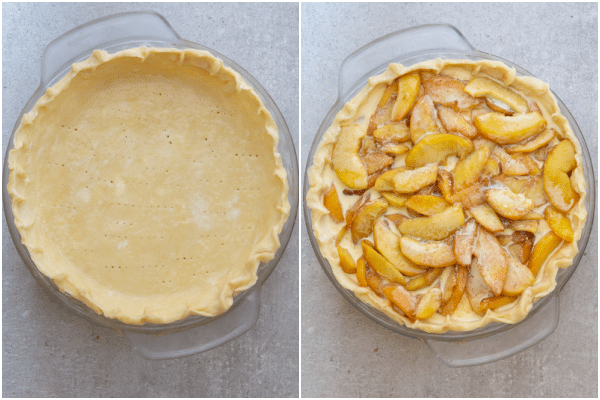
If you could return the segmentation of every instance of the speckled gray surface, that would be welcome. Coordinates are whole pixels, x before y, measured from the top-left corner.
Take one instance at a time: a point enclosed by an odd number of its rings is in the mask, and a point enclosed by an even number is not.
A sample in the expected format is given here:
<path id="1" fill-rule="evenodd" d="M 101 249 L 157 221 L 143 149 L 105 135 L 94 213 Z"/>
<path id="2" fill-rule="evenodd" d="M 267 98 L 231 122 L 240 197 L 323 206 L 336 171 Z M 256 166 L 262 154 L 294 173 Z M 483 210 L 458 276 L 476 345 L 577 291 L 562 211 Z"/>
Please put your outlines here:
<path id="1" fill-rule="evenodd" d="M 133 353 L 125 339 L 112 330 L 92 324 L 53 302 L 27 270 L 15 249 L 4 218 L 2 224 L 3 302 L 3 395 L 7 397 L 298 397 L 299 337 L 298 222 L 280 263 L 263 286 L 259 320 L 251 330 L 223 346 L 199 355 L 168 361 L 148 361 Z M 4 3 L 3 8 L 3 156 L 16 119 L 39 83 L 41 53 L 51 40 L 85 22 L 107 15 L 123 11 L 153 10 L 163 15 L 182 38 L 205 45 L 227 56 L 242 66 L 262 84 L 280 108 L 298 149 L 298 21 L 299 5 L 295 3 L 266 4 L 200 3 L 75 3 Z"/>
<path id="2" fill-rule="evenodd" d="M 490 364 L 454 369 L 441 364 L 427 345 L 418 340 L 401 336 L 374 323 L 351 306 L 331 284 L 319 265 L 302 222 L 302 330 L 301 334 L 302 392 L 303 397 L 555 397 L 597 397 L 598 393 L 597 218 L 583 260 L 561 293 L 561 312 L 558 327 L 549 337 L 520 353 Z M 429 23 L 447 23 L 456 26 L 476 49 L 514 62 L 547 82 L 570 110 L 585 136 L 597 175 L 598 118 L 598 42 L 597 4 L 515 3 L 401 3 L 351 4 L 303 3 L 301 8 L 302 26 L 302 114 L 301 160 L 303 172 L 312 142 L 324 117 L 336 101 L 338 69 L 344 58 L 365 44 L 390 32 Z"/>

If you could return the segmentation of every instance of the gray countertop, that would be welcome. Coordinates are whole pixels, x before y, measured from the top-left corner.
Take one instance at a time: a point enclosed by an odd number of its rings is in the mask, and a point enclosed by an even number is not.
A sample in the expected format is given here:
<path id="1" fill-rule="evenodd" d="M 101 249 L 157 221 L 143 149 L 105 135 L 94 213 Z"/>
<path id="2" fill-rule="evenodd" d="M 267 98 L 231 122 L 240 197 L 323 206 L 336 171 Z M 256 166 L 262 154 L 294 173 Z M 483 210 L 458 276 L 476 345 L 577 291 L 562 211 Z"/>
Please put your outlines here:
<path id="1" fill-rule="evenodd" d="M 222 346 L 202 354 L 168 361 L 148 361 L 134 353 L 126 340 L 113 330 L 96 325 L 71 313 L 50 299 L 50 295 L 35 281 L 18 255 L 3 219 L 2 223 L 3 323 L 3 396 L 11 397 L 297 397 L 299 388 L 299 301 L 299 228 L 297 222 L 286 250 L 279 264 L 262 288 L 260 314 L 257 324 L 245 334 Z M 41 52 L 53 39 L 85 22 L 117 12 L 151 10 L 162 14 L 182 38 L 205 45 L 231 58 L 257 79 L 272 97 L 286 120 L 297 149 L 299 141 L 298 92 L 299 46 L 298 35 L 299 5 L 295 3 L 243 3 L 4 3 L 3 7 L 3 157 L 13 127 L 22 109 L 39 84 Z"/>
<path id="2" fill-rule="evenodd" d="M 560 295 L 560 317 L 557 329 L 544 340 L 517 354 L 496 362 L 473 367 L 451 368 L 442 364 L 424 342 L 399 335 L 376 324 L 352 307 L 337 291 L 322 270 L 309 241 L 304 220 L 302 224 L 301 392 L 303 397 L 563 397 L 598 397 L 597 221 L 597 217 L 581 263 Z M 388 33 L 422 24 L 445 23 L 455 25 L 476 49 L 512 61 L 548 83 L 570 110 L 585 136 L 597 177 L 598 117 L 598 37 L 597 4 L 591 3 L 303 3 L 301 11 L 302 23 L 302 119 L 301 158 L 303 172 L 311 145 L 322 121 L 336 100 L 338 70 L 343 59 L 362 46 Z"/>

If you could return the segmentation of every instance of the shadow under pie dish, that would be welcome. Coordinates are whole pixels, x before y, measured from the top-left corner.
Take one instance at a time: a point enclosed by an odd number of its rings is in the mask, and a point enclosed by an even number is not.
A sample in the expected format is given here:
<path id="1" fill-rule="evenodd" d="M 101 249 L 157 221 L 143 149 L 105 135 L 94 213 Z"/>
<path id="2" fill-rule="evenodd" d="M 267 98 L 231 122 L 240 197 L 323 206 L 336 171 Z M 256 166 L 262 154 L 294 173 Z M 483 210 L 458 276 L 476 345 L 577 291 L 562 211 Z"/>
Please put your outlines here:
<path id="1" fill-rule="evenodd" d="M 402 325 L 432 333 L 475 330 L 492 322 L 515 323 L 525 318 L 536 301 L 554 290 L 557 270 L 571 266 L 586 218 L 584 199 L 586 193 L 581 146 L 545 83 L 531 77 L 517 76 L 515 70 L 498 61 L 446 60 L 437 59 L 406 67 L 392 63 L 384 73 L 370 78 L 367 85 L 340 110 L 318 144 L 308 173 L 309 187 L 306 202 L 311 211 L 312 230 L 322 254 L 340 285 Z"/>
<path id="2" fill-rule="evenodd" d="M 73 65 L 68 75 L 50 89 L 23 118 L 7 161 L 10 171 L 8 187 L 15 224 L 36 267 L 63 291 L 82 301 L 97 312 L 129 324 L 168 323 L 193 315 L 215 316 L 229 309 L 236 294 L 253 286 L 259 263 L 271 260 L 280 245 L 278 236 L 290 211 L 286 173 L 278 151 L 278 128 L 256 92 L 234 71 L 206 51 L 140 47 L 111 54 L 96 50 L 88 60 Z"/>

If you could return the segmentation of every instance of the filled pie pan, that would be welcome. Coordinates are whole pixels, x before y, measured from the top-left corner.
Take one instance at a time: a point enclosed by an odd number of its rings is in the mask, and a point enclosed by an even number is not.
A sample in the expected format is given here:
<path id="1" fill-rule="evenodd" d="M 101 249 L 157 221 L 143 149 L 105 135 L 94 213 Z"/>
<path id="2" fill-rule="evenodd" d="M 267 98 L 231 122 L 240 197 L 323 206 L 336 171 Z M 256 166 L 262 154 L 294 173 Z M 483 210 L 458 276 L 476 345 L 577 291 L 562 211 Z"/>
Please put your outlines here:
<path id="1" fill-rule="evenodd" d="M 38 282 L 52 293 L 52 297 L 77 314 L 99 324 L 116 330 L 127 337 L 136 351 L 146 358 L 155 359 L 167 359 L 195 354 L 212 349 L 235 338 L 253 327 L 259 316 L 261 287 L 280 260 L 293 230 L 298 206 L 298 165 L 293 140 L 281 112 L 263 87 L 239 65 L 215 51 L 206 47 L 180 38 L 170 25 L 161 15 L 151 12 L 132 12 L 112 15 L 84 24 L 61 36 L 49 44 L 43 54 L 40 86 L 27 103 L 16 122 L 6 152 L 3 174 L 3 198 L 8 227 L 16 247 L 25 264 Z M 258 94 L 276 122 L 279 132 L 278 148 L 288 179 L 288 199 L 291 207 L 289 215 L 279 235 L 280 246 L 272 260 L 259 265 L 256 282 L 251 288 L 236 295 L 229 310 L 215 317 L 191 316 L 172 323 L 160 324 L 131 325 L 98 314 L 83 303 L 60 290 L 53 281 L 38 270 L 27 249 L 21 242 L 21 238 L 14 222 L 10 197 L 7 191 L 8 175 L 8 154 L 12 148 L 14 136 L 24 114 L 29 111 L 41 96 L 70 70 L 72 64 L 87 59 L 96 48 L 111 53 L 140 46 L 206 50 L 223 60 L 224 65 L 239 73 Z"/>
<path id="2" fill-rule="evenodd" d="M 369 77 L 382 73 L 390 63 L 395 62 L 408 66 L 421 62 L 438 58 L 447 59 L 485 60 L 500 61 L 516 70 L 519 76 L 535 76 L 511 62 L 476 50 L 454 26 L 443 25 L 425 25 L 391 33 L 364 46 L 346 58 L 340 67 L 338 86 L 338 99 L 323 121 L 315 138 L 308 156 L 303 189 L 305 221 L 311 242 L 321 266 L 333 284 L 347 301 L 373 321 L 393 331 L 406 336 L 423 340 L 429 345 L 441 361 L 450 366 L 460 366 L 475 365 L 493 361 L 515 354 L 540 341 L 552 333 L 558 324 L 560 291 L 577 267 L 582 257 L 590 235 L 595 207 L 595 186 L 591 159 L 583 136 L 577 124 L 564 104 L 556 97 L 562 113 L 567 118 L 583 149 L 584 174 L 587 190 L 585 205 L 589 213 L 581 236 L 578 242 L 579 250 L 570 268 L 559 270 L 556 278 L 557 284 L 554 291 L 535 303 L 525 320 L 513 325 L 492 323 L 478 329 L 466 332 L 449 331 L 443 334 L 436 334 L 415 330 L 399 324 L 381 312 L 363 302 L 337 281 L 329 263 L 321 253 L 313 230 L 306 198 L 309 187 L 307 174 L 319 143 L 337 114 L 367 83 Z"/>

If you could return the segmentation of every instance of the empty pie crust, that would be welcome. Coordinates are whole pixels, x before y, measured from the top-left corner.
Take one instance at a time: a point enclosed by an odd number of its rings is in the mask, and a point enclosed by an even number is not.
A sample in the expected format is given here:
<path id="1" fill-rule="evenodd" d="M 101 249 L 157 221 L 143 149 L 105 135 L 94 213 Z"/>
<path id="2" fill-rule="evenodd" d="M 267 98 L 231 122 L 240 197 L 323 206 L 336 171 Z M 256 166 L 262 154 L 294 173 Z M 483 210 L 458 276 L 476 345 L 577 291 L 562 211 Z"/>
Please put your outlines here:
<path id="1" fill-rule="evenodd" d="M 406 67 L 400 64 L 390 64 L 386 71 L 369 79 L 367 85 L 339 111 L 318 145 L 308 174 L 309 184 L 307 203 L 311 211 L 312 228 L 321 252 L 341 286 L 353 292 L 362 301 L 374 307 L 402 325 L 432 333 L 473 330 L 494 322 L 513 324 L 525 318 L 536 300 L 548 295 L 555 288 L 558 269 L 570 267 L 578 250 L 577 245 L 587 217 L 584 200 L 586 194 L 581 145 L 559 107 L 547 84 L 533 77 L 517 76 L 515 70 L 495 61 L 448 60 L 436 59 Z M 564 213 L 572 225 L 571 241 L 561 240 L 556 243 L 527 288 L 508 299 L 502 286 L 494 288 L 500 302 L 482 312 L 475 311 L 472 301 L 490 297 L 490 289 L 479 272 L 468 275 L 471 291 L 460 292 L 453 312 L 443 315 L 439 312 L 449 300 L 445 291 L 451 275 L 456 282 L 459 264 L 451 250 L 458 237 L 455 233 L 471 238 L 467 263 L 461 264 L 469 273 L 479 261 L 491 258 L 484 241 L 502 244 L 504 254 L 514 260 L 505 241 L 511 234 L 523 230 L 519 235 L 532 237 L 535 244 L 553 232 L 543 215 L 549 204 L 547 198 L 532 208 L 524 194 L 509 195 L 529 205 L 528 222 L 509 214 L 522 212 L 506 206 L 501 197 L 497 203 L 495 194 L 511 192 L 497 177 L 503 168 L 510 171 L 511 154 L 522 152 L 520 160 L 527 159 L 532 169 L 526 173 L 515 172 L 515 179 L 541 179 L 544 160 L 535 158 L 530 148 L 513 147 L 542 141 L 542 133 L 516 144 L 484 142 L 482 132 L 464 121 L 454 125 L 444 118 L 449 114 L 462 116 L 466 121 L 487 113 L 497 116 L 526 114 L 530 117 L 545 120 L 543 134 L 553 138 L 540 152 L 549 151 L 560 142 L 570 141 L 574 148 L 574 166 L 569 167 L 568 178 L 575 194 L 572 205 Z M 406 199 L 415 194 L 430 195 L 447 215 L 458 216 L 461 227 L 479 211 L 496 213 L 474 207 L 488 202 L 499 209 L 508 208 L 507 217 L 498 218 L 499 230 L 488 224 L 489 231 L 477 222 L 460 231 L 445 232 L 433 229 L 435 236 L 423 240 L 424 233 L 431 234 L 432 219 L 428 220 L 430 231 L 417 231 L 415 220 L 439 215 L 439 210 L 423 215 L 405 205 Z M 471 205 L 460 200 L 446 202 L 441 192 L 441 175 L 450 176 L 457 164 L 476 149 L 487 146 L 496 153 L 481 151 L 486 160 L 493 159 L 487 180 L 465 182 L 461 190 L 472 190 L 471 197 L 484 199 Z M 483 91 L 474 97 L 461 90 L 476 77 L 492 81 L 507 102 L 520 98 L 512 107 L 520 111 L 512 112 L 504 102 L 497 102 Z M 424 146 L 422 151 L 411 151 L 421 140 L 435 142 L 434 134 L 459 135 L 435 150 L 448 155 L 431 162 L 433 148 Z M 375 224 L 385 228 L 396 237 L 396 250 L 381 248 L 374 237 Z M 423 312 L 429 317 L 416 318 L 415 314 L 424 298 L 437 306 L 434 313 Z M 427 275 L 429 270 L 428 284 L 413 291 L 405 290 L 409 280 Z M 399 257 L 406 262 L 402 272 L 386 270 Z M 401 97 L 408 103 L 421 105 L 404 110 L 398 104 Z M 395 100 L 389 100 L 392 83 L 398 88 Z M 462 142 L 472 142 L 464 154 L 460 154 Z M 396 125 L 394 129 L 375 131 L 387 124 Z M 365 260 L 369 258 L 380 267 L 378 271 Z M 428 257 L 436 251 L 436 267 Z M 488 135 L 501 142 L 497 132 L 493 131 Z M 403 235 L 399 228 L 411 228 L 412 232 Z M 386 170 L 399 173 L 385 178 Z M 365 218 L 356 224 L 356 214 Z M 427 206 L 426 211 L 434 210 L 433 203 Z M 476 248 L 480 236 L 483 244 Z M 417 86 L 408 90 L 415 81 Z M 393 109 L 388 106 L 395 101 Z"/>
<path id="2" fill-rule="evenodd" d="M 73 65 L 71 71 L 39 99 L 31 111 L 24 115 L 9 156 L 10 175 L 8 184 L 15 224 L 37 268 L 61 289 L 103 315 L 131 324 L 174 322 L 190 315 L 216 316 L 231 307 L 235 295 L 255 284 L 259 263 L 271 260 L 280 245 L 278 236 L 289 214 L 287 175 L 278 152 L 278 128 L 256 92 L 233 70 L 206 51 L 140 47 L 111 54 L 96 49 L 87 60 Z"/>

